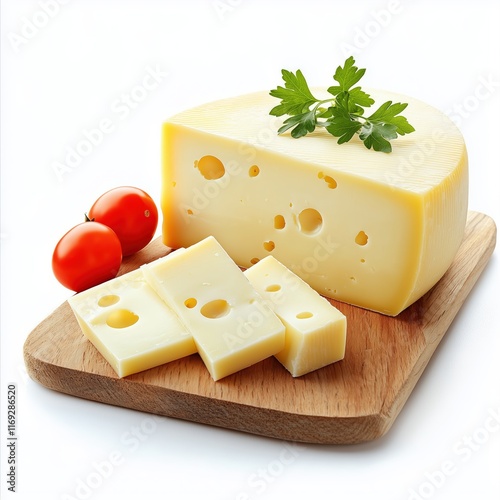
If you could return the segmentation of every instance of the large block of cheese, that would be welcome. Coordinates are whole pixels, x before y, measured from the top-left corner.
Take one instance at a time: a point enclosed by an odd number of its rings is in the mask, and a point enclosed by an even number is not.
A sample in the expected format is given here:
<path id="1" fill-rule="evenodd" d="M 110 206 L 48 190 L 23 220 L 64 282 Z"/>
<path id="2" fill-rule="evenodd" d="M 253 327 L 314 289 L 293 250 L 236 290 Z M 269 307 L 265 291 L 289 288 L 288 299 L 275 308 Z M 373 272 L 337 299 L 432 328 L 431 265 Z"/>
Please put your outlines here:
<path id="1" fill-rule="evenodd" d="M 268 256 L 245 271 L 245 275 L 285 325 L 285 348 L 275 356 L 295 378 L 343 359 L 345 354 L 346 338 L 346 317 L 326 299 L 321 296 L 302 280 L 272 256 Z"/>
<path id="2" fill-rule="evenodd" d="M 163 258 L 141 267 L 145 277 L 161 298 L 172 307 L 192 334 L 200 355 L 214 380 L 218 380 L 271 356 L 283 349 L 285 340 L 285 327 L 213 236 L 209 237 L 181 252 L 174 252 Z"/>
<path id="3" fill-rule="evenodd" d="M 154 367 L 194 353 L 196 349 L 192 336 L 175 314 L 145 281 L 139 269 L 72 296 L 68 301 L 83 332 L 115 370 L 118 376 L 122 377 Z"/>
<path id="4" fill-rule="evenodd" d="M 428 291 L 448 269 L 462 240 L 467 211 L 468 185 L 467 154 L 462 136 L 452 122 L 441 112 L 415 99 L 379 91 L 371 91 L 377 106 L 387 100 L 409 102 L 404 114 L 417 131 L 393 141 L 393 153 L 385 154 L 366 149 L 358 138 L 342 146 L 321 128 L 301 139 L 294 139 L 288 134 L 278 136 L 276 131 L 282 121 L 268 114 L 277 101 L 264 92 L 214 102 L 181 113 L 168 120 L 163 127 L 163 183 L 162 190 L 163 242 L 173 248 L 191 245 L 210 235 L 215 237 L 239 265 L 245 268 L 271 254 L 323 295 L 389 315 L 396 315 Z"/>

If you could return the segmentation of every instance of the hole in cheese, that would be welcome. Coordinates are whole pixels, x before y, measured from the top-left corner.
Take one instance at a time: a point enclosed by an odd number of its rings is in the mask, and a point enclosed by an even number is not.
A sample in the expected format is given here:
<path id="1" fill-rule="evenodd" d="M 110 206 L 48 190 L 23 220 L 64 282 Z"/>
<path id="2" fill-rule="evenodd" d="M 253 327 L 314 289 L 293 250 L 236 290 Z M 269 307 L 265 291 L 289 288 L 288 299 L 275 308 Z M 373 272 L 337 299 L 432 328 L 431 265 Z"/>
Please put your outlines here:
<path id="1" fill-rule="evenodd" d="M 117 303 L 120 299 L 120 297 L 112 294 L 113 295 L 106 295 L 101 297 L 98 301 L 98 306 L 103 307 L 108 307 Z"/>
<path id="2" fill-rule="evenodd" d="M 284 229 L 285 225 L 286 225 L 284 217 L 281 215 L 276 215 L 274 218 L 274 228 L 277 229 Z"/>
<path id="3" fill-rule="evenodd" d="M 328 188 L 333 189 L 334 189 L 337 187 L 337 183 L 335 179 L 334 179 L 330 176 L 325 176 L 324 179 L 327 184 Z"/>
<path id="4" fill-rule="evenodd" d="M 185 307 L 189 308 L 189 309 L 193 308 L 197 305 L 197 301 L 196 299 L 191 297 L 191 298 L 186 299 L 184 302 Z"/>
<path id="5" fill-rule="evenodd" d="M 278 284 L 273 284 L 266 287 L 265 291 L 270 292 L 275 292 L 280 290 L 281 288 L 282 287 Z"/>
<path id="6" fill-rule="evenodd" d="M 213 180 L 221 178 L 225 173 L 225 168 L 222 162 L 217 157 L 210 155 L 206 155 L 201 158 L 197 161 L 195 165 L 206 180 Z"/>
<path id="7" fill-rule="evenodd" d="M 267 241 L 263 243 L 263 245 L 266 251 L 271 252 L 275 247 L 275 243 L 272 241 Z"/>
<path id="8" fill-rule="evenodd" d="M 254 177 L 258 176 L 260 172 L 260 168 L 256 165 L 252 165 L 254 166 L 251 166 L 248 173 L 250 177 Z"/>
<path id="9" fill-rule="evenodd" d="M 318 178 L 321 179 L 323 179 L 327 184 L 328 188 L 333 189 L 334 189 L 337 187 L 337 183 L 335 179 L 330 176 L 325 176 L 323 172 L 319 172 L 318 174 Z"/>
<path id="10" fill-rule="evenodd" d="M 363 246 L 367 244 L 368 240 L 368 236 L 367 235 L 364 231 L 360 231 L 355 238 L 355 242 L 359 245 Z"/>
<path id="11" fill-rule="evenodd" d="M 310 312 L 305 311 L 305 312 L 298 313 L 296 316 L 297 319 L 305 319 L 310 318 L 314 315 Z"/>
<path id="12" fill-rule="evenodd" d="M 255 257 L 250 260 L 251 264 L 255 264 L 259 262 L 260 259 Z"/>
<path id="13" fill-rule="evenodd" d="M 111 328 L 120 329 L 129 327 L 135 324 L 139 320 L 139 316 L 132 312 L 126 309 L 119 309 L 110 313 L 106 320 L 106 324 Z"/>
<path id="14" fill-rule="evenodd" d="M 212 319 L 220 318 L 228 314 L 230 310 L 230 307 L 227 301 L 223 299 L 217 299 L 207 303 L 202 307 L 200 311 L 203 316 L 207 318 Z"/>
<path id="15" fill-rule="evenodd" d="M 307 208 L 300 213 L 298 217 L 299 226 L 301 231 L 306 234 L 314 234 L 321 230 L 323 224 L 323 220 L 321 214 L 315 209 L 311 208 Z"/>

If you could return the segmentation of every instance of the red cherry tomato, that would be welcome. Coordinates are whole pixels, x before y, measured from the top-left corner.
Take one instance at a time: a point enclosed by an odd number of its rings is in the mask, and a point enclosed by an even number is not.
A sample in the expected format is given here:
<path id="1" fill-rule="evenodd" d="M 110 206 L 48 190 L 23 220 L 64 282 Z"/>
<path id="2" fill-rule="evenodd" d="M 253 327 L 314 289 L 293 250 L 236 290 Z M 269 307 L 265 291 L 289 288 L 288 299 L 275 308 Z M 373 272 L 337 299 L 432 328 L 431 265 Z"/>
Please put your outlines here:
<path id="1" fill-rule="evenodd" d="M 112 229 L 100 223 L 89 221 L 75 226 L 63 236 L 57 244 L 53 253 L 52 266 L 55 277 L 64 286 L 76 292 L 82 291 L 116 277 L 122 261 L 121 245 L 119 239 Z"/>
<path id="2" fill-rule="evenodd" d="M 128 256 L 142 249 L 150 242 L 154 235 L 158 224 L 158 210 L 152 198 L 145 191 L 134 187 L 125 186 L 112 189 L 98 198 L 92 206 L 88 214 L 88 218 L 106 225 L 114 230 L 121 243 L 123 256 Z"/>

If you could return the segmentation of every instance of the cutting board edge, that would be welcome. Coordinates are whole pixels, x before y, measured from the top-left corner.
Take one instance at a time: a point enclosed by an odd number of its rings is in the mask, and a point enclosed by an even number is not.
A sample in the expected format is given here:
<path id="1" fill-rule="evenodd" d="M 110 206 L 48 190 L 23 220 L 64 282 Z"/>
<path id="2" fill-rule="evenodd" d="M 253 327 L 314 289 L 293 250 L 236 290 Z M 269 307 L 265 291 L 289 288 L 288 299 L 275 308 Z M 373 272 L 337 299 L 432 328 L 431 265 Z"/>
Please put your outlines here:
<path id="1" fill-rule="evenodd" d="M 396 415 L 387 416 L 378 414 L 360 415 L 352 417 L 337 417 L 289 413 L 269 408 L 256 407 L 237 402 L 218 400 L 200 395 L 187 394 L 170 388 L 148 385 L 146 394 L 153 393 L 160 405 L 153 409 L 143 405 L 142 400 L 145 396 L 145 384 L 128 379 L 111 378 L 95 373 L 87 373 L 94 381 L 92 391 L 58 382 L 74 380 L 70 373 L 79 371 L 43 362 L 25 351 L 25 362 L 29 376 L 45 388 L 68 395 L 95 402 L 147 413 L 246 433 L 284 441 L 313 444 L 336 445 L 359 444 L 381 438 L 389 430 Z M 127 396 L 128 403 L 124 405 L 123 393 Z M 198 413 L 201 404 L 205 413 Z M 101 391 L 95 391 L 95 386 L 100 387 Z M 245 406 L 245 412 L 241 411 L 241 406 Z M 137 390 L 131 391 L 135 385 Z M 356 428 L 355 432 L 349 431 Z"/>

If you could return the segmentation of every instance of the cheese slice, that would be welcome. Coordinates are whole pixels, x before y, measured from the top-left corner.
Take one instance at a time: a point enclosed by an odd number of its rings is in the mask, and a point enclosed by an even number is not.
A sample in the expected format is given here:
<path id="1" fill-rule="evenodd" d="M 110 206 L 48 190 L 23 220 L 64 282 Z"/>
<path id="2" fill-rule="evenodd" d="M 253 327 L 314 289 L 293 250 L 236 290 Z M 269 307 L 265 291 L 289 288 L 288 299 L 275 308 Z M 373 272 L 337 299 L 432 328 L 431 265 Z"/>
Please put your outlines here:
<path id="1" fill-rule="evenodd" d="M 144 280 L 142 271 L 139 269 L 72 296 L 68 301 L 84 334 L 111 365 L 119 377 L 124 377 L 171 361 L 195 353 L 196 349 L 192 336 L 179 320 L 177 316 Z"/>
<path id="2" fill-rule="evenodd" d="M 283 349 L 285 340 L 285 327 L 271 309 L 254 289 L 238 267 L 231 259 L 214 237 L 209 237 L 181 252 L 174 252 L 163 258 L 141 267 L 148 282 L 165 302 L 171 306 L 191 333 L 193 337 L 200 355 L 214 380 L 218 380 L 271 356 Z"/>
<path id="3" fill-rule="evenodd" d="M 343 359 L 345 354 L 346 336 L 346 317 L 326 299 L 321 296 L 306 283 L 289 270 L 272 256 L 267 256 L 249 269 L 244 273 L 254 287 L 268 303 L 286 327 L 285 336 L 285 348 L 275 356 L 294 377 L 298 377 Z"/>
<path id="4" fill-rule="evenodd" d="M 239 266 L 246 268 L 271 254 L 322 295 L 389 315 L 396 315 L 423 295 L 439 280 L 451 264 L 463 237 L 468 204 L 468 160 L 463 138 L 451 120 L 439 111 L 413 98 L 380 91 L 369 91 L 377 105 L 389 100 L 409 103 L 404 113 L 416 131 L 393 141 L 393 152 L 388 154 L 368 150 L 357 137 L 342 146 L 322 128 L 300 139 L 294 139 L 288 134 L 276 135 L 282 120 L 268 114 L 277 101 L 264 91 L 202 105 L 172 117 L 163 126 L 162 206 L 164 243 L 171 248 L 189 246 L 213 234 Z"/>

